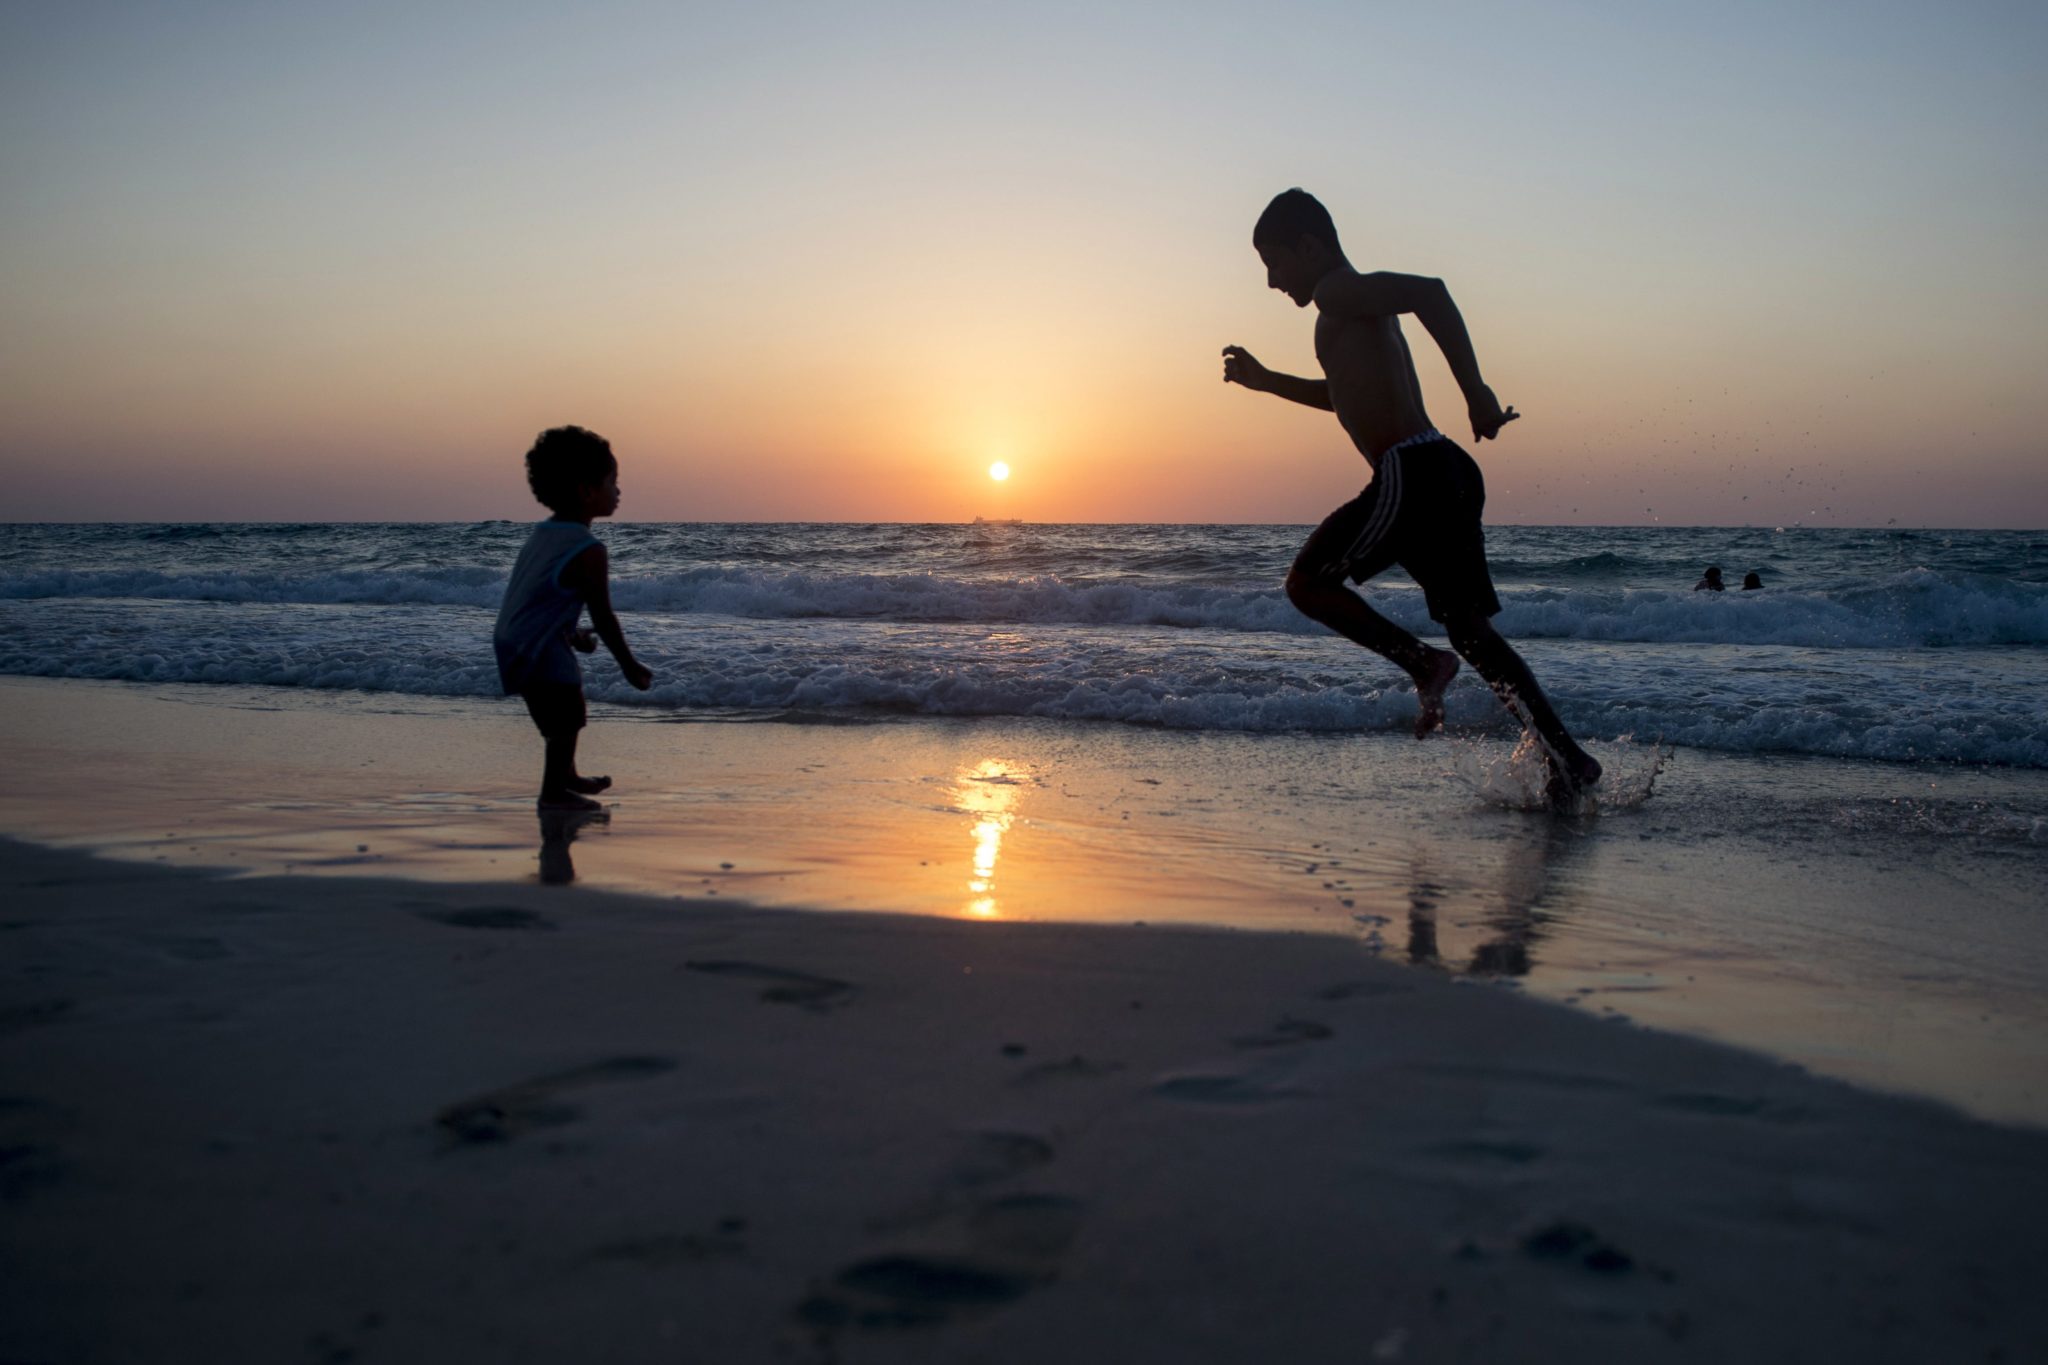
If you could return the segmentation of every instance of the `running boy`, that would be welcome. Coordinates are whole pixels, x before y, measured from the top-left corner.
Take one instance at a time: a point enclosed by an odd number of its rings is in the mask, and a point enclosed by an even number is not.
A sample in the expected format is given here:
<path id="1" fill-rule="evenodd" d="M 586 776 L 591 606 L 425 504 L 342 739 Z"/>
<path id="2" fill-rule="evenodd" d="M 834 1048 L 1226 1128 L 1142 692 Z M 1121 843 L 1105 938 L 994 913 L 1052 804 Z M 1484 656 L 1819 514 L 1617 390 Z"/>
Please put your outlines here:
<path id="1" fill-rule="evenodd" d="M 601 637 L 629 683 L 642 692 L 650 687 L 653 674 L 633 657 L 609 600 L 607 551 L 591 532 L 592 520 L 614 514 L 620 502 L 616 461 L 606 440 L 573 424 L 544 431 L 525 456 L 527 479 L 534 496 L 554 514 L 534 527 L 512 570 L 494 632 L 494 645 L 504 692 L 520 694 L 545 742 L 545 764 L 538 805 L 542 811 L 594 811 L 602 808 L 592 797 L 611 786 L 610 777 L 581 777 L 576 771 L 576 746 L 587 717 L 579 664 L 571 649 L 591 653 Z M 577 627 L 586 606 L 596 633 Z"/>
<path id="2" fill-rule="evenodd" d="M 1332 512 L 1310 536 L 1287 575 L 1284 589 L 1298 610 L 1401 666 L 1415 682 L 1420 708 L 1417 738 L 1442 725 L 1444 692 L 1464 657 L 1542 743 L 1549 761 L 1552 803 L 1564 805 L 1600 779 L 1602 768 L 1568 734 L 1523 660 L 1489 623 L 1500 608 L 1485 558 L 1481 520 L 1485 487 L 1472 457 L 1434 428 L 1428 417 L 1397 315 L 1413 312 L 1438 344 L 1466 398 L 1475 441 L 1494 437 L 1519 414 L 1501 407 L 1482 379 L 1466 327 L 1442 280 L 1383 272 L 1361 275 L 1346 259 L 1329 213 L 1314 197 L 1296 187 L 1274 197 L 1254 227 L 1253 244 L 1266 268 L 1268 284 L 1303 307 L 1316 304 L 1315 350 L 1326 377 L 1312 380 L 1270 371 L 1240 346 L 1224 347 L 1224 380 L 1332 412 L 1375 472 L 1362 494 Z M 1454 653 L 1433 648 L 1373 610 L 1344 580 L 1362 583 L 1398 563 L 1422 586 L 1430 618 L 1443 624 Z"/>

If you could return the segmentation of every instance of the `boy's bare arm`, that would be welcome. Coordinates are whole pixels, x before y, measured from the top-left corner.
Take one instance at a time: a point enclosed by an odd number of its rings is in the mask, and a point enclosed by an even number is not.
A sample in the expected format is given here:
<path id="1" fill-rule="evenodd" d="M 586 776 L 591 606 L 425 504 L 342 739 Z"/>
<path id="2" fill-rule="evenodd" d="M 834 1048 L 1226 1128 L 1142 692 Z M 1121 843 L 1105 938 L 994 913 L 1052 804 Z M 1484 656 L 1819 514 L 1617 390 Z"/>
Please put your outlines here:
<path id="1" fill-rule="evenodd" d="M 1237 383 L 1254 391 L 1269 392 L 1298 403 L 1328 411 L 1334 410 L 1326 381 L 1289 375 L 1268 369 L 1241 346 L 1232 345 L 1224 347 L 1224 381 Z"/>
<path id="2" fill-rule="evenodd" d="M 1481 376 L 1473 345 L 1459 311 L 1442 279 L 1387 272 L 1364 273 L 1333 271 L 1317 288 L 1314 301 L 1321 313 L 1343 316 L 1382 316 L 1412 312 L 1435 339 L 1468 403 L 1468 412 L 1476 441 L 1496 437 L 1504 424 L 1520 417 L 1511 407 L 1503 410 Z"/>
<path id="3" fill-rule="evenodd" d="M 652 673 L 634 657 L 609 599 L 607 550 L 599 543 L 578 554 L 562 572 L 562 582 L 583 598 L 595 631 L 616 660 L 625 679 L 638 690 L 646 690 L 651 685 Z"/>

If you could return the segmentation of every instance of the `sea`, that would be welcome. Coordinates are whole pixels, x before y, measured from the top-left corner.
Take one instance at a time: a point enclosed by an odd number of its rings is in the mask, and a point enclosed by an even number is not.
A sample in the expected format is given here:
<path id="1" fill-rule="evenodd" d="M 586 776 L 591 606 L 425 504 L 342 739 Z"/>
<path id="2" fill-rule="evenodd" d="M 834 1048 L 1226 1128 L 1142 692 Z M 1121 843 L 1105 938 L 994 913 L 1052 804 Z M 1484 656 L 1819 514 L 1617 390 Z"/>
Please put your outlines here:
<path id="1" fill-rule="evenodd" d="M 598 655 L 584 667 L 594 701 L 679 715 L 770 718 L 1005 717 L 1189 731 L 1316 734 L 1405 731 L 1416 713 L 1412 688 L 1400 671 L 1297 614 L 1279 584 L 1308 527 L 1275 525 L 621 523 L 599 525 L 612 557 L 615 606 L 657 685 L 638 694 Z M 1877 763 L 2048 769 L 2048 532 L 1878 529 L 1492 526 L 1487 548 L 1504 608 L 1495 625 L 1522 650 L 1577 736 L 1741 754 L 1813 755 Z M 20 524 L 0 527 L 0 674 L 472 698 L 498 694 L 489 633 L 508 569 L 529 527 L 521 522 L 448 524 Z M 1468 670 L 1447 697 L 1452 728 L 1506 733 L 1512 722 Z M 1417 588 L 1396 570 L 1366 590 L 1377 609 L 1426 638 L 1438 636 Z M 1730 591 L 1693 590 L 1707 564 L 1723 568 Z M 1735 587 L 1754 571 L 1762 590 Z"/>

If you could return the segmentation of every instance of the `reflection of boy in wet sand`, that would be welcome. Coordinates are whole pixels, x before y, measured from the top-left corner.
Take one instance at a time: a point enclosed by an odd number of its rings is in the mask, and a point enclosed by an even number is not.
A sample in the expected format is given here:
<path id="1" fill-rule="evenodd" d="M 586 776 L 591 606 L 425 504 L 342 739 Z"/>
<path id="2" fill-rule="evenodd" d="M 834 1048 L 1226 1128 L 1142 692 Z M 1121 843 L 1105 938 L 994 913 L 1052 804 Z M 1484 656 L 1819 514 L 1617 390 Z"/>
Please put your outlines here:
<path id="1" fill-rule="evenodd" d="M 1603 769 L 1568 734 L 1523 660 L 1489 623 L 1500 608 L 1485 558 L 1481 520 L 1485 487 L 1471 457 L 1433 427 L 1397 317 L 1413 312 L 1436 340 L 1466 397 L 1475 441 L 1493 437 L 1519 414 L 1501 407 L 1481 376 L 1463 320 L 1441 280 L 1382 272 L 1360 275 L 1345 258 L 1327 209 L 1306 192 L 1294 188 L 1273 199 L 1254 228 L 1253 243 L 1267 269 L 1267 283 L 1302 306 L 1317 305 L 1315 348 L 1326 378 L 1301 378 L 1270 371 L 1240 346 L 1225 347 L 1224 380 L 1333 412 L 1375 472 L 1364 492 L 1326 517 L 1297 556 L 1284 587 L 1299 610 L 1401 666 L 1415 681 L 1421 711 L 1415 730 L 1419 739 L 1443 723 L 1443 693 L 1465 658 L 1544 745 L 1552 773 L 1552 798 L 1561 801 L 1597 782 Z M 1398 562 L 1422 588 L 1431 618 L 1443 624 L 1455 653 L 1433 648 L 1376 612 L 1345 581 L 1362 583 Z"/>

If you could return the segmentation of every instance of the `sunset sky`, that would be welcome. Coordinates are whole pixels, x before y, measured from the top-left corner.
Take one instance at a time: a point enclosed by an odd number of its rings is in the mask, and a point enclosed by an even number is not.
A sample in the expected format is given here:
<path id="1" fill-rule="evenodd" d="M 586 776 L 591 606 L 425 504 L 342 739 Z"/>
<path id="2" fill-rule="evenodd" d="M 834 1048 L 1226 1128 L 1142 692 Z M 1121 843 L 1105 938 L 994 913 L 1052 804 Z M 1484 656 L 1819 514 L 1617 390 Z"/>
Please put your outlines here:
<path id="1" fill-rule="evenodd" d="M 1277 369 L 1314 373 L 1309 315 L 1266 288 L 1248 233 L 1272 193 L 1301 184 L 1330 205 L 1355 265 L 1441 275 L 1462 307 L 1492 386 L 1526 415 L 1481 455 L 1494 522 L 2048 526 L 2040 393 L 2048 373 L 2047 8 L 2035 3 L 1070 4 L 105 4 L 0 7 L 0 450 L 9 519 L 476 519 L 535 516 L 517 460 L 539 427 L 575 420 L 609 435 L 622 459 L 623 517 L 643 519 L 1314 521 L 1367 474 L 1330 416 L 1220 383 L 1220 347 L 1240 342 Z M 1410 323 L 1432 416 L 1458 436 L 1464 405 L 1426 334 Z"/>

